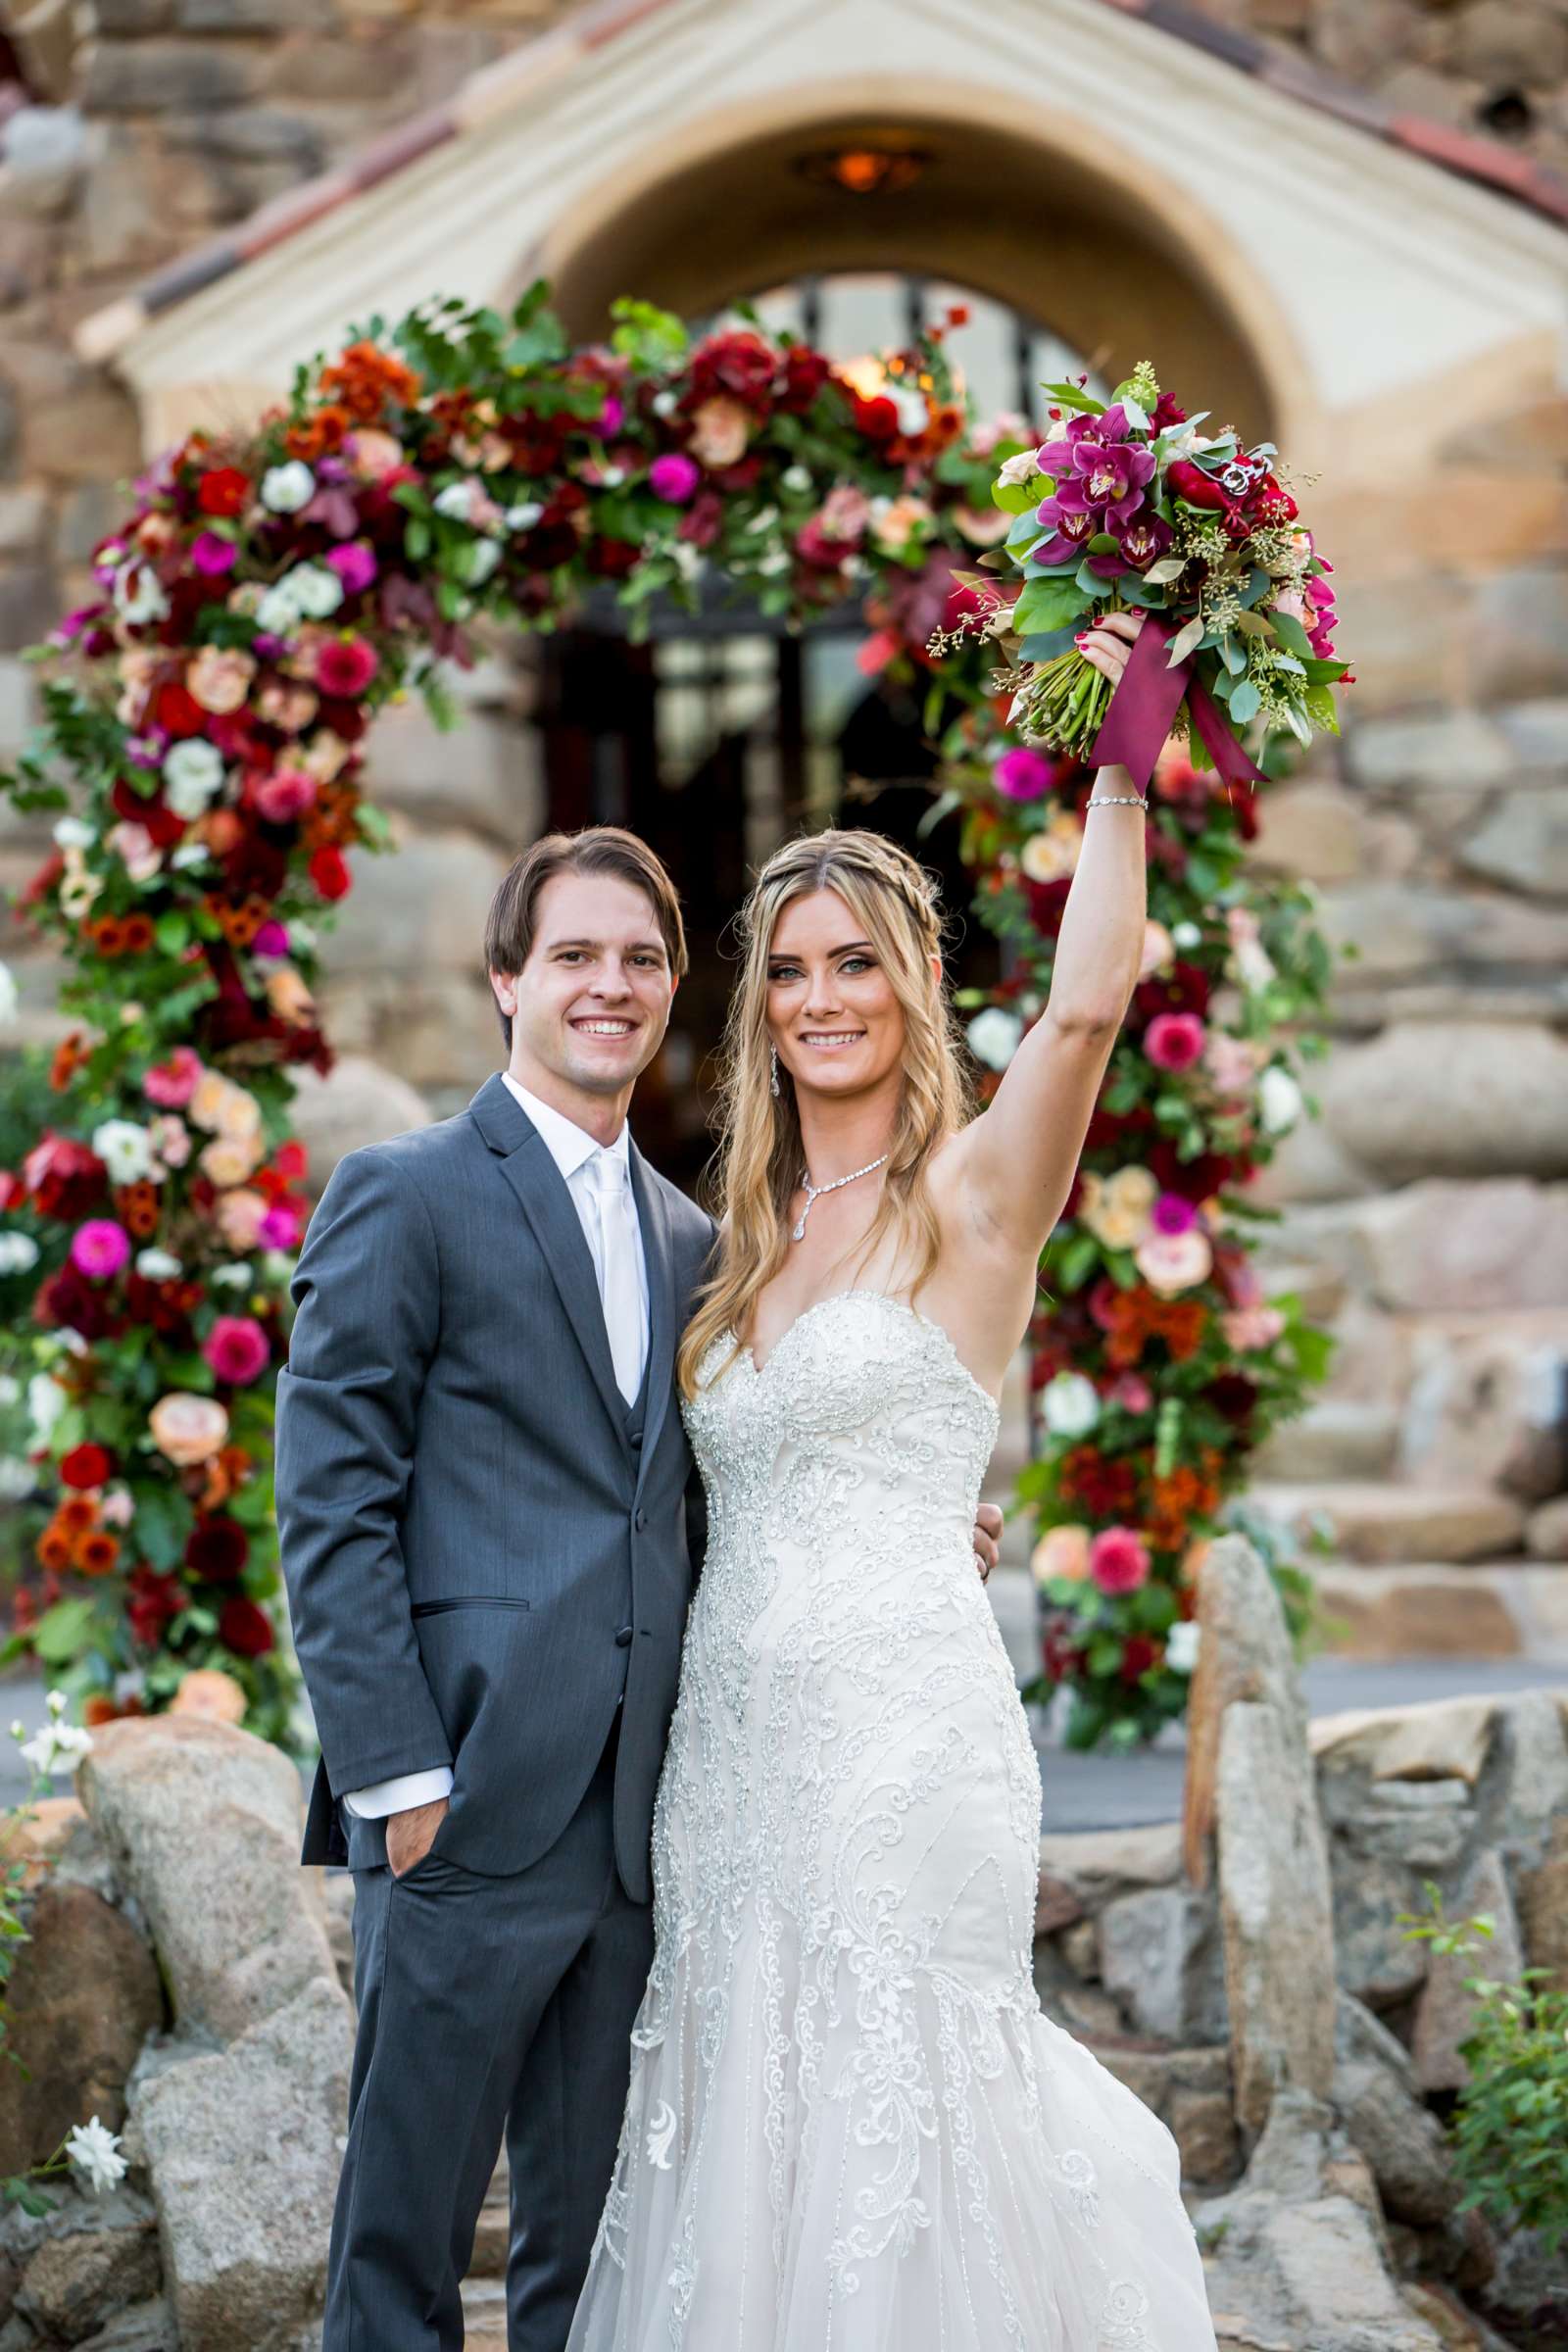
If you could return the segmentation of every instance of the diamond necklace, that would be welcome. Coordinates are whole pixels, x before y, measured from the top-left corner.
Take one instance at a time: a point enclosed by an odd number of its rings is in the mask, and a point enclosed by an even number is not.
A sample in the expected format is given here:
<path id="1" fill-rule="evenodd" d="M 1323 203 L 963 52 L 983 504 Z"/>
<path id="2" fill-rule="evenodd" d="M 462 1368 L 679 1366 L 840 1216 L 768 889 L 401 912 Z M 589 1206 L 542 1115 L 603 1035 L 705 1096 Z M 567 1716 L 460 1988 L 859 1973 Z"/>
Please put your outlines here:
<path id="1" fill-rule="evenodd" d="M 820 1187 L 812 1186 L 808 1171 L 803 1171 L 801 1182 L 808 1199 L 799 1220 L 792 1229 L 791 1239 L 797 1243 L 804 1239 L 807 1219 L 815 1200 L 844 1187 L 874 1171 L 886 1162 L 891 1153 L 886 1152 L 865 1166 Z"/>

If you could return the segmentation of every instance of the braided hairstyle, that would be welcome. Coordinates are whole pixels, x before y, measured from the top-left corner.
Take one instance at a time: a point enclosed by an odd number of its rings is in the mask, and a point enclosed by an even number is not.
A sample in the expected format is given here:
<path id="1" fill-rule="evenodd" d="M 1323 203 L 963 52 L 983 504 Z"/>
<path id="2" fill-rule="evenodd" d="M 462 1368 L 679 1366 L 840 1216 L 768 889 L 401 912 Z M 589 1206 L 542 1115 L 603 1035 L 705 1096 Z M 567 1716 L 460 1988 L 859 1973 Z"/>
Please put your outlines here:
<path id="1" fill-rule="evenodd" d="M 904 1085 L 875 1217 L 857 1254 L 866 1264 L 887 1235 L 896 1236 L 898 1265 L 913 1298 L 935 1270 L 941 1238 L 927 1181 L 929 1156 L 966 1120 L 972 1110 L 956 1032 L 940 972 L 944 920 L 934 879 L 897 844 L 865 829 L 829 830 L 786 843 L 763 865 L 736 924 L 743 966 L 730 1004 L 721 1054 L 717 1119 L 720 1142 L 710 1188 L 721 1230 L 716 1270 L 702 1290 L 679 1350 L 678 1379 L 683 1395 L 695 1394 L 697 1367 L 715 1339 L 730 1338 L 732 1362 L 759 1298 L 786 1257 L 789 1207 L 805 1163 L 794 1083 L 781 1067 L 779 1095 L 772 1094 L 767 1007 L 769 952 L 779 917 L 790 901 L 828 889 L 843 899 L 877 955 L 905 1015 Z"/>

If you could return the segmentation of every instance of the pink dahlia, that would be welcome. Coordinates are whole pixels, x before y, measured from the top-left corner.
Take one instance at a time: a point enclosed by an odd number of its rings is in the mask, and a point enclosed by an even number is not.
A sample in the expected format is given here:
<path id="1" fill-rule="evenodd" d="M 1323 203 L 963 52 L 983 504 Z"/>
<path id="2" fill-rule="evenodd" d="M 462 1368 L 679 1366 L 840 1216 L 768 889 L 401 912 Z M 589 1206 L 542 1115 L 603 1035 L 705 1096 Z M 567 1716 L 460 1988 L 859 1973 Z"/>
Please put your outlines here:
<path id="1" fill-rule="evenodd" d="M 1166 1012 L 1155 1016 L 1145 1033 L 1144 1048 L 1149 1059 L 1158 1068 L 1171 1072 L 1180 1072 L 1191 1068 L 1202 1054 L 1206 1034 L 1202 1020 L 1193 1012 Z"/>
<path id="2" fill-rule="evenodd" d="M 376 578 L 378 568 L 375 556 L 368 544 L 363 541 L 355 541 L 332 548 L 324 558 L 325 564 L 338 574 L 346 595 L 353 596 L 364 592 Z"/>
<path id="3" fill-rule="evenodd" d="M 701 469 L 691 457 L 679 452 L 662 455 L 654 461 L 649 473 L 650 486 L 656 496 L 668 503 L 684 506 L 694 495 L 701 478 Z"/>
<path id="4" fill-rule="evenodd" d="M 1099 1589 L 1108 1594 L 1129 1592 L 1143 1586 L 1148 1580 L 1151 1564 L 1148 1548 L 1136 1531 L 1123 1525 L 1103 1529 L 1094 1537 L 1090 1548 L 1090 1576 Z"/>
<path id="5" fill-rule="evenodd" d="M 379 664 L 375 650 L 361 637 L 331 639 L 321 646 L 317 660 L 316 682 L 323 693 L 340 700 L 353 700 L 364 694 L 376 674 Z"/>
<path id="6" fill-rule="evenodd" d="M 92 1219 L 79 1226 L 71 1241 L 70 1255 L 82 1275 L 94 1280 L 110 1280 L 123 1268 L 130 1254 L 130 1239 L 124 1228 L 116 1221 L 108 1219 Z"/>
<path id="7" fill-rule="evenodd" d="M 143 1082 L 144 1091 L 151 1101 L 167 1109 L 182 1108 L 190 1102 L 203 1075 L 203 1064 L 194 1050 L 179 1045 L 166 1062 L 154 1065 L 146 1072 Z"/>
<path id="8" fill-rule="evenodd" d="M 1198 1211 L 1196 1205 L 1179 1195 L 1166 1192 L 1156 1198 L 1152 1212 L 1152 1221 L 1156 1231 L 1165 1235 L 1174 1236 L 1186 1233 L 1197 1221 Z"/>
<path id="9" fill-rule="evenodd" d="M 248 1386 L 260 1377 L 270 1360 L 270 1345 L 263 1327 L 251 1317 L 220 1316 L 216 1320 L 201 1351 L 219 1379 L 230 1386 Z"/>
<path id="10" fill-rule="evenodd" d="M 316 803 L 318 787 L 315 778 L 299 769 L 282 768 L 256 782 L 253 794 L 255 805 L 262 817 L 270 823 L 282 824 L 294 821 Z"/>
<path id="11" fill-rule="evenodd" d="M 203 530 L 193 542 L 190 551 L 193 567 L 206 577 L 220 577 L 233 568 L 237 558 L 237 550 L 232 542 L 210 530 Z"/>
<path id="12" fill-rule="evenodd" d="M 992 779 L 996 789 L 1004 797 L 1016 802 L 1028 802 L 1043 797 L 1052 787 L 1054 772 L 1051 761 L 1039 751 L 1023 746 L 1015 746 L 1003 753 L 994 766 Z"/>

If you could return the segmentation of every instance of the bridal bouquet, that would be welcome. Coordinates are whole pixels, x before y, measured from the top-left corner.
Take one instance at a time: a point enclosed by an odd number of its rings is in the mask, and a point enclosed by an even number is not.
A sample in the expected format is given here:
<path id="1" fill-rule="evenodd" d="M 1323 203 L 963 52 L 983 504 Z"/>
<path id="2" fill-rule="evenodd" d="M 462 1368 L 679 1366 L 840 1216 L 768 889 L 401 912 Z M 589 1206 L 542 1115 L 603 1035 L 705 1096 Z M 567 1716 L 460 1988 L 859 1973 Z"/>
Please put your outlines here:
<path id="1" fill-rule="evenodd" d="M 1317 730 L 1339 731 L 1331 685 L 1348 673 L 1333 650 L 1334 603 L 1325 563 L 1276 471 L 1273 444 L 1247 447 L 1229 427 L 1209 435 L 1164 392 L 1146 362 L 1102 405 L 1079 381 L 1048 385 L 1060 437 L 1005 461 L 993 487 L 996 505 L 1013 516 L 1004 547 L 982 563 L 1022 572 L 1022 587 L 1008 607 L 991 580 L 972 583 L 990 595 L 983 625 L 1008 645 L 1013 663 L 998 683 L 1013 697 L 1008 717 L 1025 739 L 1094 765 L 1120 762 L 1146 785 L 1167 735 L 1187 734 L 1194 762 L 1232 781 L 1259 779 L 1243 740 L 1254 728 L 1287 730 L 1305 746 Z M 1075 640 L 1108 612 L 1132 607 L 1149 613 L 1123 677 L 1115 687 L 1082 657 Z"/>

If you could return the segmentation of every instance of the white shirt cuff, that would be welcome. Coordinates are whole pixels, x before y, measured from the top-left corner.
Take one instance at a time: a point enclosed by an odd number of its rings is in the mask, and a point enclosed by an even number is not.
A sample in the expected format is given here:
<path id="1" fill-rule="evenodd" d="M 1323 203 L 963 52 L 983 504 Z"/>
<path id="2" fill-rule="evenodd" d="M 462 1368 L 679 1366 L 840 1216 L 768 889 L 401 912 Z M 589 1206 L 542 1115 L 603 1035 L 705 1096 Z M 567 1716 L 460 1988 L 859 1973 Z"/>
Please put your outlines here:
<path id="1" fill-rule="evenodd" d="M 447 1797 L 455 1784 L 451 1767 L 439 1767 L 394 1778 L 343 1795 L 342 1802 L 351 1813 L 360 1818 L 377 1819 Z"/>

